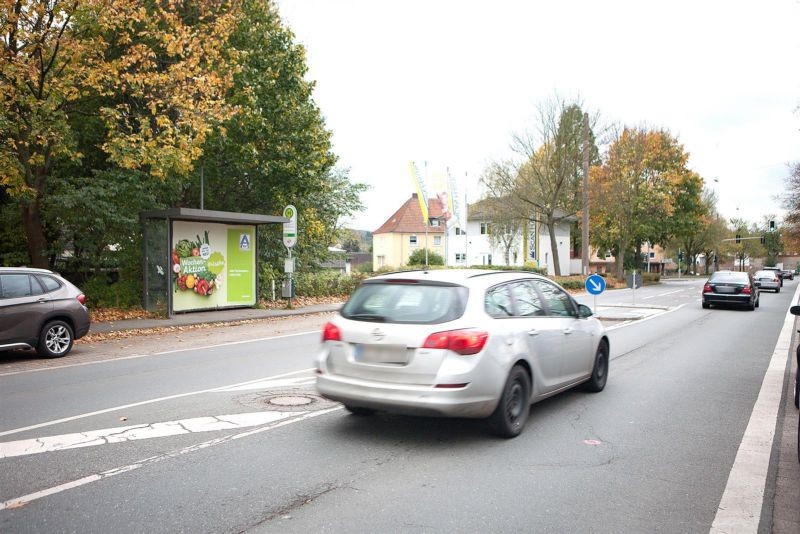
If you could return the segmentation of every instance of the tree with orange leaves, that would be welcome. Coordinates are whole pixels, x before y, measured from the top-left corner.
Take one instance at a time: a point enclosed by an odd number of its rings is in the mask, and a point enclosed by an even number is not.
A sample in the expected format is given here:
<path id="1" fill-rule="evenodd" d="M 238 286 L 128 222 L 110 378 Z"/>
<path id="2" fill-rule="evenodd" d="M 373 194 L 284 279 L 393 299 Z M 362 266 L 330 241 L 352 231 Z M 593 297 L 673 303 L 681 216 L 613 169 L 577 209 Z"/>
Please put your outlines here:
<path id="1" fill-rule="evenodd" d="M 161 0 L 150 2 L 131 0 L 0 0 L 0 22 L 3 44 L 0 73 L 0 184 L 20 207 L 31 265 L 47 268 L 48 240 L 42 224 L 42 206 L 49 178 L 58 160 L 79 160 L 83 156 L 77 149 L 70 122 L 80 113 L 100 114 L 106 130 L 102 147 L 108 158 L 121 168 L 141 170 L 154 177 L 187 173 L 201 153 L 200 147 L 212 126 L 233 113 L 224 96 L 233 83 L 235 52 L 224 45 L 236 21 L 237 2 L 224 0 Z"/>
<path id="2" fill-rule="evenodd" d="M 611 145 L 605 163 L 590 169 L 590 233 L 592 244 L 602 249 L 611 250 L 616 259 L 615 271 L 618 278 L 624 278 L 625 254 L 633 254 L 635 266 L 640 264 L 639 253 L 643 242 L 662 244 L 676 233 L 676 221 L 671 218 L 675 211 L 677 198 L 689 203 L 684 194 L 689 183 L 693 192 L 702 191 L 694 186 L 703 182 L 701 178 L 687 169 L 688 155 L 675 137 L 663 130 L 651 130 L 626 127 Z"/>

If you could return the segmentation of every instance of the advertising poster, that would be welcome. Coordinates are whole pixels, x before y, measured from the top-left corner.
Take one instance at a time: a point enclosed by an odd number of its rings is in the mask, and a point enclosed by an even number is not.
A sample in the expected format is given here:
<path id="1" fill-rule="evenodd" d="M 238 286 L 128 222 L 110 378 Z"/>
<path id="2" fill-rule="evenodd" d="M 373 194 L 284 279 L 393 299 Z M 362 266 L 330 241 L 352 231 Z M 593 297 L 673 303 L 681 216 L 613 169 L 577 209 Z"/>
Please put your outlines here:
<path id="1" fill-rule="evenodd" d="M 223 224 L 186 221 L 173 221 L 172 270 L 173 311 L 186 311 L 235 306 L 253 306 L 256 302 L 255 225 L 235 226 Z"/>

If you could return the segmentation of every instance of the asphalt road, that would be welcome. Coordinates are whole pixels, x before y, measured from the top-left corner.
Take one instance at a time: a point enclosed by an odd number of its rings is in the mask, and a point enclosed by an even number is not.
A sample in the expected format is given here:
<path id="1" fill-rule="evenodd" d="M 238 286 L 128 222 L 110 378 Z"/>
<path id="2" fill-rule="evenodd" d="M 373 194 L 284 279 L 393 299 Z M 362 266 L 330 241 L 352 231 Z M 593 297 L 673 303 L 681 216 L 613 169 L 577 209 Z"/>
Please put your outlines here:
<path id="1" fill-rule="evenodd" d="M 295 322 L 294 327 L 240 326 L 235 340 L 225 328 L 193 343 L 190 336 L 133 341 L 123 352 L 119 344 L 95 347 L 91 358 L 76 356 L 76 365 L 30 361 L 0 372 L 0 532 L 555 532 L 708 532 L 712 526 L 798 282 L 788 282 L 780 294 L 763 293 L 759 310 L 700 309 L 700 282 L 695 280 L 602 294 L 596 304 L 610 306 L 649 305 L 663 312 L 638 321 L 623 321 L 610 328 L 612 360 L 608 387 L 597 395 L 573 390 L 533 406 L 524 434 L 510 441 L 491 437 L 481 422 L 391 416 L 357 417 L 314 395 L 311 365 L 324 316 Z M 771 529 L 772 502 L 768 499 L 762 512 L 761 530 Z M 580 297 L 591 306 L 593 297 Z"/>

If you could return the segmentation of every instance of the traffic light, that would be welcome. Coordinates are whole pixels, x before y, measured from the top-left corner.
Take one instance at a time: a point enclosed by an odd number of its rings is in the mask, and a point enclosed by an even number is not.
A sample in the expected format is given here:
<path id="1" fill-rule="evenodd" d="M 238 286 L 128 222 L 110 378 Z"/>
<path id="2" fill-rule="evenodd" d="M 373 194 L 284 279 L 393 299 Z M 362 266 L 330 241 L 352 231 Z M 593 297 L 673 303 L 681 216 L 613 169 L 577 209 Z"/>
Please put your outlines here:
<path id="1" fill-rule="evenodd" d="M 682 261 L 684 258 L 684 254 L 680 249 L 677 256 L 679 261 Z"/>
<path id="2" fill-rule="evenodd" d="M 769 231 L 775 231 L 775 222 L 774 220 L 770 220 L 769 223 Z"/>
<path id="3" fill-rule="evenodd" d="M 760 238 L 760 242 L 763 246 L 765 244 L 766 240 L 765 236 L 763 234 Z"/>
<path id="4" fill-rule="evenodd" d="M 735 241 L 737 244 L 741 242 L 741 235 L 737 233 L 735 237 Z"/>

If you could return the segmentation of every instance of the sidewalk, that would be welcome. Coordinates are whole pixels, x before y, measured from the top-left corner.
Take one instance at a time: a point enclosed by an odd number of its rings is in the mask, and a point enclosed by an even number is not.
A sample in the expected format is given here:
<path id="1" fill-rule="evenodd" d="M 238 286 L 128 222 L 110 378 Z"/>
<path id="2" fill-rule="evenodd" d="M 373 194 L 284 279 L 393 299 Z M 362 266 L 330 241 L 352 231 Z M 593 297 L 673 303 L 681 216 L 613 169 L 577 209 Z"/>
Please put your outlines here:
<path id="1" fill-rule="evenodd" d="M 335 303 L 333 304 L 321 304 L 289 309 L 266 309 L 246 308 L 228 309 L 176 314 L 169 318 L 132 319 L 113 321 L 93 322 L 90 329 L 90 334 L 130 330 L 147 329 L 217 323 L 225 323 L 318 313 L 325 313 L 337 311 L 343 303 Z"/>
<path id="2" fill-rule="evenodd" d="M 154 318 L 93 322 L 90 329 L 90 333 L 104 333 L 131 330 L 142 330 L 168 327 L 226 323 L 310 314 L 336 312 L 344 303 L 333 303 L 331 304 L 319 304 L 289 309 L 270 309 L 240 308 L 176 314 L 169 318 Z M 602 321 L 615 322 L 637 320 L 664 312 L 668 308 L 653 306 L 625 306 L 610 305 L 599 306 L 595 316 Z"/>

